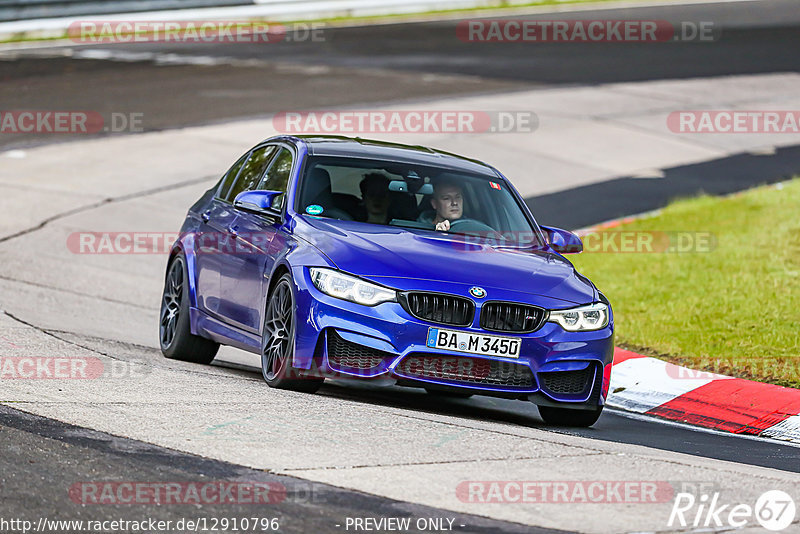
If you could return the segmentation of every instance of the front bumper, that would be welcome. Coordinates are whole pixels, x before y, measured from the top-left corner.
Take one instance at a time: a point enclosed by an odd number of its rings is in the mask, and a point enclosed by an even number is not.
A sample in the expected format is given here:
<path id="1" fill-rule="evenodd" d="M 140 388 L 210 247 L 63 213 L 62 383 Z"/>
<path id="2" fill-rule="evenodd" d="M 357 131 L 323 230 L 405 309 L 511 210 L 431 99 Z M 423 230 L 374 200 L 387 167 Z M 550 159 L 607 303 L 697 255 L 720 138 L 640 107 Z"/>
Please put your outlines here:
<path id="1" fill-rule="evenodd" d="M 613 354 L 613 315 L 606 328 L 591 332 L 567 332 L 555 323 L 546 323 L 537 331 L 527 334 L 488 332 L 478 326 L 481 300 L 475 298 L 476 311 L 473 323 L 465 328 L 430 323 L 411 316 L 399 303 L 393 302 L 367 307 L 325 295 L 314 287 L 306 268 L 297 268 L 293 273 L 296 286 L 297 318 L 307 318 L 297 325 L 294 367 L 302 369 L 318 368 L 321 374 L 365 379 L 390 378 L 401 384 L 462 390 L 473 393 L 528 399 L 540 404 L 580 407 L 592 407 L 604 404 L 607 395 Z M 470 355 L 465 353 L 426 347 L 429 327 L 437 327 L 479 334 L 522 338 L 519 358 Z M 434 289 L 429 282 L 419 280 L 415 289 L 467 295 L 469 287 L 437 282 Z M 503 295 L 493 289 L 493 298 L 521 302 L 519 293 Z"/>

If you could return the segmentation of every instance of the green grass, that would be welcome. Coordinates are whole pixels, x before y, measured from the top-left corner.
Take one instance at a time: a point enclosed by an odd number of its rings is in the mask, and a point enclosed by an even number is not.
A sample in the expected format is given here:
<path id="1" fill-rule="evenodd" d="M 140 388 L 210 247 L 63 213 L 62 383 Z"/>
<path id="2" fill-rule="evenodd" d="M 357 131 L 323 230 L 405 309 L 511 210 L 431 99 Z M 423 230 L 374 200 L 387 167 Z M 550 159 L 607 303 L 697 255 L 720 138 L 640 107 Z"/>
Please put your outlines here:
<path id="1" fill-rule="evenodd" d="M 614 311 L 618 345 L 693 368 L 798 388 L 800 384 L 800 178 L 774 187 L 762 187 L 724 198 L 706 196 L 675 202 L 654 216 L 633 221 L 612 230 L 711 232 L 716 236 L 716 247 L 710 252 L 671 253 L 585 253 L 571 257 L 577 269 L 592 279 L 611 301 Z"/>

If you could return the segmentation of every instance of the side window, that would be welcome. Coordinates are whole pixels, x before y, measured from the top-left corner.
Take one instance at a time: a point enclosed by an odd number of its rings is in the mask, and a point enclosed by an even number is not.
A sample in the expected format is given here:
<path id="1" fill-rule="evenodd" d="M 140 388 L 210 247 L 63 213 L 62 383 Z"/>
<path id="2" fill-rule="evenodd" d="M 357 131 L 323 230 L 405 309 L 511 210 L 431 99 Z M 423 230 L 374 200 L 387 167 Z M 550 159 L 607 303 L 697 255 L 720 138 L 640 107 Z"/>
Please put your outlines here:
<path id="1" fill-rule="evenodd" d="M 227 194 L 226 199 L 231 203 L 239 193 L 255 189 L 260 180 L 276 149 L 275 145 L 268 145 L 252 151 L 250 157 L 244 165 L 238 177 L 233 186 Z"/>
<path id="2" fill-rule="evenodd" d="M 249 156 L 249 151 L 239 159 L 228 171 L 223 177 L 221 181 L 221 185 L 217 192 L 217 198 L 225 199 L 229 191 L 240 170 Z"/>
<path id="3" fill-rule="evenodd" d="M 285 148 L 281 148 L 259 186 L 258 189 L 286 192 L 293 164 L 293 157 L 291 151 Z M 285 194 L 276 198 L 273 207 L 282 208 L 285 196 Z"/>

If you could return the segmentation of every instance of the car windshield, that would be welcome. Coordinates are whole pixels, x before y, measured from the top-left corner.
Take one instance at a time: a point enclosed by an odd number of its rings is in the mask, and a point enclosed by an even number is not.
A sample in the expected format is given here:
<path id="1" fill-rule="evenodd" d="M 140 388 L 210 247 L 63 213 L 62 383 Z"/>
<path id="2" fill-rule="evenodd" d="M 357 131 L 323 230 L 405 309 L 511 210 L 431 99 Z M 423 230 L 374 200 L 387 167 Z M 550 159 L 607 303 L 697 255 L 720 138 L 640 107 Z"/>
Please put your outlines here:
<path id="1" fill-rule="evenodd" d="M 423 230 L 438 231 L 481 238 L 505 246 L 522 246 L 541 245 L 539 234 L 534 229 L 514 196 L 500 179 L 439 167 L 346 157 L 327 157 L 318 156 L 309 158 L 305 169 L 297 208 L 299 212 L 312 216 Z"/>

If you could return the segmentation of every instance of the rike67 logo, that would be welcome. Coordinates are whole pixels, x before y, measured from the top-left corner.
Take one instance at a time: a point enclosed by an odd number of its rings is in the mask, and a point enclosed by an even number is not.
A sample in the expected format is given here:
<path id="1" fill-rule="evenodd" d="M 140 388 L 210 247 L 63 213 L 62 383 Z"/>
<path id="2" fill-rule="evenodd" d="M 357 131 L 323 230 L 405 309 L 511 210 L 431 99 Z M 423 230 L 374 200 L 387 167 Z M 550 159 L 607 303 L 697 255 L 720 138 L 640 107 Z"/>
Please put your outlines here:
<path id="1" fill-rule="evenodd" d="M 780 531 L 786 529 L 794 521 L 796 510 L 795 504 L 791 496 L 781 490 L 772 490 L 764 493 L 758 498 L 754 506 L 744 503 L 736 504 L 724 503 L 720 501 L 720 495 L 717 491 L 713 495 L 703 494 L 698 498 L 689 493 L 677 493 L 668 522 L 668 527 L 726 527 L 741 528 L 755 520 L 764 528 L 771 531 Z"/>

